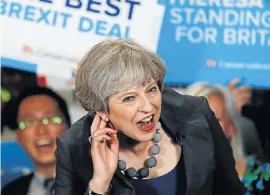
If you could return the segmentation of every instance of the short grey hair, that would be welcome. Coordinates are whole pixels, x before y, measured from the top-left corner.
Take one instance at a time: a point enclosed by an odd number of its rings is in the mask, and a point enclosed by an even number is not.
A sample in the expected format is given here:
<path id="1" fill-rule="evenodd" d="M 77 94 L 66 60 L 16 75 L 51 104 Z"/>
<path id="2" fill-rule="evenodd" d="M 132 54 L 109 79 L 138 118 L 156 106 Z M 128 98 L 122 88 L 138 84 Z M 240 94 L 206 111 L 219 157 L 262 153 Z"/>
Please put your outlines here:
<path id="1" fill-rule="evenodd" d="M 221 95 L 224 99 L 225 106 L 229 114 L 231 120 L 234 124 L 236 127 L 236 135 L 232 137 L 231 142 L 230 144 L 233 151 L 233 155 L 236 161 L 237 160 L 242 159 L 244 156 L 243 143 L 241 135 L 241 133 L 237 127 L 235 123 L 233 115 L 229 112 L 229 108 L 228 95 L 225 87 L 224 87 L 220 85 L 212 85 L 205 82 L 197 82 L 188 87 L 187 88 L 185 92 L 186 95 L 197 96 L 203 96 L 207 98 L 208 96 L 213 95 Z"/>
<path id="2" fill-rule="evenodd" d="M 93 114 L 98 111 L 108 112 L 108 101 L 110 96 L 120 92 L 125 91 L 135 86 L 147 84 L 152 79 L 156 80 L 161 91 L 164 85 L 163 83 L 166 70 L 165 63 L 158 55 L 138 44 L 132 41 L 123 39 L 107 39 L 94 46 L 82 59 L 80 63 L 75 83 L 75 94 L 77 99 L 83 107 L 86 110 Z"/>
<path id="3" fill-rule="evenodd" d="M 197 82 L 186 88 L 185 94 L 193 96 L 202 96 L 207 97 L 211 95 L 219 94 L 223 96 L 225 99 L 223 91 L 218 87 L 214 85 L 209 84 L 204 82 Z"/>

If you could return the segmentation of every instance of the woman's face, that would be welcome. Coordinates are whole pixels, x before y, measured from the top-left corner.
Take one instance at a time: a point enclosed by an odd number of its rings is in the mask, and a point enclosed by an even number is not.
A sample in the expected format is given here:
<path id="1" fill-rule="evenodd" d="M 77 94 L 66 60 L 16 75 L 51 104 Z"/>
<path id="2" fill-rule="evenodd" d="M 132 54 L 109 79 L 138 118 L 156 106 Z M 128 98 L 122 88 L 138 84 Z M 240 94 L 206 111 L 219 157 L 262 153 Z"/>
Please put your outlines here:
<path id="1" fill-rule="evenodd" d="M 236 132 L 235 127 L 229 114 L 226 108 L 225 103 L 224 97 L 220 94 L 216 94 L 212 95 L 209 95 L 207 98 L 209 105 L 211 109 L 215 114 L 215 115 L 221 126 L 226 136 L 230 141 L 232 137 L 235 136 Z"/>
<path id="2" fill-rule="evenodd" d="M 130 137 L 135 140 L 143 142 L 151 140 L 155 134 L 156 130 L 156 125 L 159 120 L 161 111 L 161 93 L 155 80 L 152 79 L 150 83 L 149 83 L 144 86 L 140 86 L 134 87 L 128 90 L 114 95 L 109 98 L 109 114 L 108 116 L 113 125 L 116 130 L 121 130 L 126 136 Z"/>

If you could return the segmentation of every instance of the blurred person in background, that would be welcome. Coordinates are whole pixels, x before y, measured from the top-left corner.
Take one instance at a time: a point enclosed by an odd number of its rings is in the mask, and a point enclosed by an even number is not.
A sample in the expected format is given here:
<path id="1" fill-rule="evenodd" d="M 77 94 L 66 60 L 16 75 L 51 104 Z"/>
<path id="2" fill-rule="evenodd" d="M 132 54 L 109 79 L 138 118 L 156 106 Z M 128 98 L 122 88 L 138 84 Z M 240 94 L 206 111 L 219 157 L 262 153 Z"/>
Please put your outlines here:
<path id="1" fill-rule="evenodd" d="M 260 103 L 259 103 L 252 101 L 252 97 L 254 98 L 254 94 L 252 95 L 252 91 L 251 87 L 247 86 L 241 86 L 242 81 L 240 78 L 236 78 L 229 82 L 227 86 L 228 88 L 231 92 L 234 98 L 235 106 L 237 108 L 237 112 L 242 115 L 252 120 L 254 123 L 258 132 L 259 136 L 263 149 L 264 154 L 268 160 L 266 161 L 270 161 L 270 91 L 268 90 L 263 91 L 260 95 L 260 99 L 261 99 Z"/>
<path id="2" fill-rule="evenodd" d="M 13 181 L 5 186 L 2 190 L 2 195 L 50 195 L 52 192 L 54 184 L 54 180 L 56 161 L 54 153 L 56 146 L 56 138 L 67 129 L 70 127 L 70 118 L 66 102 L 56 93 L 50 89 L 43 87 L 30 87 L 23 89 L 15 100 L 9 113 L 9 117 L 17 128 L 15 129 L 16 136 L 19 143 L 29 155 L 34 162 L 35 168 L 34 172 Z"/>
<path id="3" fill-rule="evenodd" d="M 222 90 L 217 87 L 211 85 L 206 83 L 200 82 L 199 82 L 190 86 L 186 89 L 185 94 L 195 96 L 203 96 L 207 98 L 210 107 L 214 113 L 222 128 L 225 133 L 226 137 L 231 141 L 232 137 L 236 135 L 236 129 L 234 125 L 232 126 L 231 118 L 230 117 L 228 111 L 226 107 L 225 100 Z"/>
<path id="4" fill-rule="evenodd" d="M 1 70 L 1 133 L 5 133 L 4 130 L 10 128 L 14 129 L 14 125 L 11 120 L 10 122 L 9 115 L 10 106 L 12 103 L 13 99 L 17 97 L 19 93 L 23 88 L 31 86 L 36 86 L 38 85 L 38 81 L 36 73 L 5 67 L 4 66 L 3 62 L 1 60 L 1 65 L 3 65 L 0 70 Z"/>
<path id="5" fill-rule="evenodd" d="M 234 120 L 228 111 L 229 106 L 228 98 L 229 100 L 229 92 L 223 87 L 216 85 L 211 85 L 206 83 L 198 82 L 188 87 L 186 91 L 186 95 L 198 96 L 202 96 L 206 97 L 208 101 L 211 108 L 215 114 L 219 122 L 222 127 L 225 134 L 229 140 L 231 144 L 233 151 L 234 157 L 236 161 L 236 167 L 239 177 L 247 189 L 246 195 L 269 194 L 270 182 L 270 164 L 263 162 L 259 160 L 256 153 L 251 154 L 247 155 L 245 151 L 244 152 L 243 138 L 240 131 L 238 126 L 234 123 Z M 256 151 L 262 151 L 258 147 Z M 258 143 L 255 136 L 254 140 Z"/>
<path id="6" fill-rule="evenodd" d="M 230 90 L 225 86 L 219 85 L 215 85 L 221 89 L 224 95 L 227 109 L 230 116 L 237 129 L 238 132 L 242 139 L 243 150 L 245 154 L 249 156 L 250 155 L 255 156 L 258 160 L 262 161 L 266 161 L 266 157 L 263 152 L 262 145 L 259 138 L 258 132 L 252 120 L 242 115 L 238 111 L 237 106 L 236 106 L 234 97 Z"/>

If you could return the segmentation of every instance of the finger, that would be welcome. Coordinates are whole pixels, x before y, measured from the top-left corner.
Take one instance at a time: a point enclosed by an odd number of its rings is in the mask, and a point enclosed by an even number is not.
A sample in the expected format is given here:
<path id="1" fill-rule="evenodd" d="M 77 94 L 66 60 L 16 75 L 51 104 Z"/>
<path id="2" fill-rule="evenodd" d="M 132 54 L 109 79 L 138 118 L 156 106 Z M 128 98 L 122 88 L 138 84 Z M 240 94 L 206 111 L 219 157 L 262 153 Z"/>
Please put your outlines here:
<path id="1" fill-rule="evenodd" d="M 236 88 L 236 86 L 241 80 L 241 78 L 236 78 L 232 80 L 228 83 L 227 87 L 231 89 Z"/>
<path id="2" fill-rule="evenodd" d="M 91 133 L 92 136 L 93 134 L 93 132 L 98 129 L 101 129 L 99 128 L 101 119 L 100 118 L 98 114 L 96 114 L 94 118 L 90 129 Z"/>
<path id="3" fill-rule="evenodd" d="M 97 112 L 97 113 L 101 118 L 103 120 L 107 122 L 108 122 L 108 118 L 106 114 L 102 112 Z"/>
<path id="4" fill-rule="evenodd" d="M 110 136 L 106 135 L 101 135 L 97 136 L 94 136 L 92 139 L 92 144 L 91 149 L 94 150 L 98 148 L 100 144 L 104 144 L 106 140 L 109 141 L 112 139 Z"/>
<path id="5" fill-rule="evenodd" d="M 96 113 L 99 115 L 99 116 L 101 120 L 99 125 L 99 129 L 106 128 L 107 126 L 108 119 L 106 115 L 106 114 L 99 112 Z"/>
<path id="6" fill-rule="evenodd" d="M 116 131 L 112 129 L 108 128 L 104 128 L 106 129 L 102 129 L 94 131 L 93 137 L 94 136 L 96 136 L 105 134 L 110 133 L 108 134 L 112 133 L 116 133 Z"/>
<path id="7" fill-rule="evenodd" d="M 101 120 L 99 125 L 99 129 L 103 129 L 107 127 L 107 122 L 103 120 Z"/>
<path id="8" fill-rule="evenodd" d="M 241 86 L 243 87 L 239 87 L 238 90 L 242 92 L 251 92 L 252 90 L 253 89 L 249 86 Z"/>
<path id="9" fill-rule="evenodd" d="M 110 141 L 110 148 L 112 152 L 118 156 L 119 150 L 119 141 L 117 135 L 118 134 L 111 134 L 111 138 L 112 138 Z"/>

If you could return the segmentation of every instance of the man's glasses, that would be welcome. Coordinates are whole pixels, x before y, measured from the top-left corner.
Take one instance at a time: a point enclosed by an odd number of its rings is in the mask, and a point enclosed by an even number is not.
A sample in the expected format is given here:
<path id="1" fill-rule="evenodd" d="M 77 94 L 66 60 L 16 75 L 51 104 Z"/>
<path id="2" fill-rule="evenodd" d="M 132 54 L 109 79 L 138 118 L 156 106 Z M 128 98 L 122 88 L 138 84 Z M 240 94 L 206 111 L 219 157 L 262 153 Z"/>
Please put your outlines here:
<path id="1" fill-rule="evenodd" d="M 62 124 L 64 120 L 63 117 L 58 116 L 54 116 L 52 117 L 48 117 L 38 120 L 28 120 L 20 121 L 19 124 L 19 129 L 23 130 L 24 129 L 28 127 L 32 127 L 37 126 L 41 123 L 44 125 L 55 124 Z"/>

